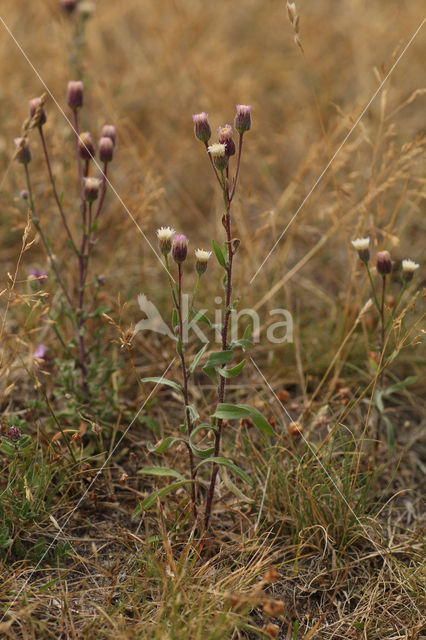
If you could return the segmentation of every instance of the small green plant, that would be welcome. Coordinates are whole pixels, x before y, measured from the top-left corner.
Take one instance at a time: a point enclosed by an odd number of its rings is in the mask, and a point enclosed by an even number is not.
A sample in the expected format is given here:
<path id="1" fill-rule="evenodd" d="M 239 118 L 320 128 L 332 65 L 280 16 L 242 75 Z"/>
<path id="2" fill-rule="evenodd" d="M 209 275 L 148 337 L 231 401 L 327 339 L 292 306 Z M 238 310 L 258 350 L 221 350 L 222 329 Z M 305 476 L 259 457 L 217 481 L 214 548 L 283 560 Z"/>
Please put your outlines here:
<path id="1" fill-rule="evenodd" d="M 386 296 L 391 285 L 390 279 L 393 269 L 393 265 L 389 251 L 378 251 L 376 258 L 376 272 L 380 279 L 379 292 L 377 289 L 369 266 L 370 256 L 369 244 L 371 239 L 367 237 L 352 241 L 352 244 L 357 251 L 361 261 L 365 266 L 371 289 L 373 302 L 379 316 L 379 337 L 378 344 L 373 347 L 378 351 L 377 378 L 374 388 L 373 403 L 377 411 L 376 434 L 376 444 L 381 440 L 381 426 L 383 421 L 386 426 L 388 444 L 393 450 L 395 441 L 395 433 L 394 426 L 385 412 L 384 400 L 392 395 L 404 389 L 411 384 L 416 381 L 417 377 L 409 376 L 404 380 L 386 387 L 384 375 L 387 368 L 398 354 L 398 349 L 388 356 L 387 351 L 389 339 L 393 324 L 397 319 L 397 313 L 400 303 L 408 285 L 412 281 L 414 273 L 419 267 L 413 260 L 407 259 L 402 260 L 401 278 L 399 286 L 399 292 L 396 298 L 393 308 L 386 309 Z"/>
<path id="2" fill-rule="evenodd" d="M 193 116 L 195 135 L 204 145 L 216 180 L 222 193 L 224 209 L 222 221 L 225 232 L 225 240 L 223 246 L 212 240 L 212 247 L 220 268 L 224 271 L 223 284 L 225 295 L 222 322 L 213 324 L 207 317 L 195 308 L 195 299 L 200 287 L 200 282 L 206 271 L 211 252 L 199 249 L 195 251 L 196 281 L 193 290 L 191 303 L 185 310 L 183 271 L 188 255 L 188 239 L 183 234 L 177 234 L 168 226 L 158 230 L 159 247 L 164 259 L 173 302 L 172 325 L 176 338 L 176 349 L 181 364 L 182 384 L 161 378 L 146 378 L 142 381 L 167 384 L 182 395 L 184 406 L 184 420 L 179 437 L 169 437 L 149 449 L 152 453 L 161 454 L 176 443 L 183 443 L 188 455 L 189 479 L 176 471 L 162 467 L 142 468 L 139 473 L 174 479 L 172 483 L 146 498 L 138 508 L 137 513 L 156 504 L 158 499 L 181 487 L 190 485 L 192 510 L 195 522 L 199 519 L 199 501 L 197 478 L 206 467 L 211 469 L 206 494 L 202 528 L 207 531 L 210 521 L 218 471 L 222 468 L 224 479 L 228 487 L 240 497 L 241 493 L 228 476 L 228 471 L 249 485 L 254 484 L 246 472 L 222 454 L 221 443 L 225 422 L 250 417 L 259 430 L 269 436 L 274 434 L 272 427 L 256 409 L 247 405 L 236 405 L 225 402 L 227 382 L 241 372 L 245 364 L 245 358 L 234 364 L 237 349 L 245 350 L 251 345 L 247 331 L 241 339 L 231 339 L 230 334 L 230 320 L 239 300 L 233 299 L 232 280 L 234 258 L 240 244 L 238 239 L 232 237 L 231 224 L 231 207 L 238 181 L 243 145 L 244 135 L 251 127 L 251 108 L 246 105 L 237 105 L 234 127 L 238 134 L 238 150 L 234 142 L 232 126 L 228 125 L 219 128 L 219 142 L 209 145 L 211 129 L 205 112 Z M 216 405 L 207 422 L 202 420 L 197 409 L 190 401 L 189 382 L 208 347 L 208 343 L 202 345 L 190 364 L 186 353 L 187 331 L 189 325 L 195 318 L 207 324 L 209 328 L 220 334 L 221 349 L 208 354 L 202 370 L 214 383 L 217 393 Z M 235 175 L 230 174 L 230 160 L 236 154 Z M 172 271 L 169 259 L 170 253 L 177 268 L 177 273 Z M 202 437 L 203 447 L 197 442 Z"/>
<path id="3" fill-rule="evenodd" d="M 75 144 L 75 162 L 77 177 L 77 201 L 71 193 L 64 194 L 60 191 L 54 174 L 45 131 L 47 120 L 44 96 L 31 100 L 29 118 L 24 122 L 21 136 L 15 140 L 16 146 L 15 158 L 23 166 L 26 184 L 26 189 L 22 196 L 28 208 L 31 221 L 40 239 L 49 260 L 49 264 L 62 295 L 51 311 L 51 324 L 64 352 L 64 358 L 68 365 L 63 364 L 61 378 L 65 385 L 64 392 L 76 395 L 84 402 L 96 396 L 113 369 L 103 361 L 101 366 L 98 358 L 103 352 L 103 332 L 93 329 L 89 334 L 88 325 L 94 326 L 107 308 L 99 304 L 99 292 L 103 283 L 103 276 L 92 278 L 90 266 L 93 252 L 97 239 L 98 226 L 106 196 L 108 166 L 113 159 L 116 140 L 116 131 L 114 125 L 105 125 L 102 130 L 98 149 L 100 166 L 95 159 L 95 146 L 89 132 L 81 132 L 80 115 L 84 99 L 83 83 L 79 81 L 69 81 L 66 101 L 72 113 Z M 70 253 L 59 258 L 54 252 L 54 244 L 46 231 L 51 225 L 39 211 L 42 207 L 37 207 L 30 172 L 32 156 L 29 143 L 29 136 L 32 131 L 38 131 L 51 190 L 62 226 L 66 235 Z M 67 323 L 71 324 L 74 335 L 69 341 L 63 329 Z M 100 169 L 100 178 L 92 175 L 94 166 Z M 81 381 L 76 385 L 76 374 Z M 77 372 L 71 364 L 77 363 Z"/>

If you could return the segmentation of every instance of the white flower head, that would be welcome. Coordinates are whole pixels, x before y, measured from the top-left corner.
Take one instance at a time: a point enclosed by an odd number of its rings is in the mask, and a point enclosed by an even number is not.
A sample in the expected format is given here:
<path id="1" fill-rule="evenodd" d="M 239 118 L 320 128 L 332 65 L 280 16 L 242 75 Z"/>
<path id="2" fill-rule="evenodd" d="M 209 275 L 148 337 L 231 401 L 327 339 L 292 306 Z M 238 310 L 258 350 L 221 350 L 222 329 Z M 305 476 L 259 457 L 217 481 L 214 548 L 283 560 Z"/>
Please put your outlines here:
<path id="1" fill-rule="evenodd" d="M 225 144 L 217 143 L 215 143 L 209 146 L 208 147 L 208 151 L 211 156 L 220 158 L 225 156 L 226 147 Z"/>
<path id="2" fill-rule="evenodd" d="M 358 251 L 363 251 L 369 248 L 370 239 L 369 236 L 365 238 L 361 238 L 351 241 L 352 244 L 354 248 Z"/>
<path id="3" fill-rule="evenodd" d="M 162 227 L 157 230 L 157 236 L 160 241 L 163 240 L 171 240 L 175 234 L 175 230 L 173 228 L 169 227 Z"/>
<path id="4" fill-rule="evenodd" d="M 196 270 L 200 277 L 207 269 L 208 262 L 213 252 L 200 249 L 195 250 L 196 264 Z"/>
<path id="5" fill-rule="evenodd" d="M 157 235 L 159 243 L 159 247 L 162 254 L 166 256 L 170 253 L 172 246 L 172 241 L 175 234 L 175 230 L 170 227 L 162 227 L 157 230 Z"/>
<path id="6" fill-rule="evenodd" d="M 213 252 L 201 249 L 198 249 L 194 251 L 196 259 L 201 262 L 207 262 L 210 258 Z"/>
<path id="7" fill-rule="evenodd" d="M 418 269 L 420 265 L 414 262 L 413 260 L 409 259 L 406 259 L 402 260 L 402 268 L 403 272 L 408 273 L 412 273 L 417 269 Z"/>

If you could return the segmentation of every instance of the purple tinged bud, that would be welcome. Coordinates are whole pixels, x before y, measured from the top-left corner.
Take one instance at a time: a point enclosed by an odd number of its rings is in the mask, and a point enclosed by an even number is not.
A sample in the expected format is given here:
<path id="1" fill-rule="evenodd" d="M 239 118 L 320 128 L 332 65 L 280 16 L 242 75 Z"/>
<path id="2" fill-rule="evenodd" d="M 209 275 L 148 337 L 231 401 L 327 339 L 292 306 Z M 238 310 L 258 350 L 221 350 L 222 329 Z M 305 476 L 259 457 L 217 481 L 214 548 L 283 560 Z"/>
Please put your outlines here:
<path id="1" fill-rule="evenodd" d="M 78 3 L 78 0 L 60 0 L 60 2 L 62 9 L 68 13 L 72 13 L 76 8 Z"/>
<path id="2" fill-rule="evenodd" d="M 91 202 L 95 201 L 98 197 L 100 185 L 100 180 L 96 178 L 92 177 L 87 177 L 89 178 L 84 178 L 84 187 L 83 191 L 85 200 Z"/>
<path id="3" fill-rule="evenodd" d="M 67 104 L 74 110 L 83 107 L 83 85 L 82 81 L 68 81 L 67 98 Z"/>
<path id="4" fill-rule="evenodd" d="M 38 345 L 34 353 L 34 358 L 40 360 L 46 360 L 47 356 L 47 347 L 43 344 L 39 344 L 41 345 Z"/>
<path id="5" fill-rule="evenodd" d="M 20 198 L 24 200 L 28 200 L 29 196 L 28 190 L 24 189 L 20 191 Z"/>
<path id="6" fill-rule="evenodd" d="M 106 163 L 111 162 L 113 158 L 114 152 L 114 144 L 113 140 L 109 137 L 104 136 L 100 138 L 99 145 L 99 155 L 101 162 Z"/>
<path id="7" fill-rule="evenodd" d="M 377 262 L 376 267 L 379 274 L 384 276 L 390 274 L 392 271 L 392 263 L 389 251 L 379 251 L 376 256 Z"/>
<path id="8" fill-rule="evenodd" d="M 234 124 L 235 129 L 242 135 L 245 132 L 250 130 L 251 126 L 251 106 L 247 105 L 236 105 L 237 112 L 236 113 Z"/>
<path id="9" fill-rule="evenodd" d="M 42 105 L 41 98 L 37 97 L 29 101 L 29 108 L 30 118 L 34 120 L 35 125 L 40 127 L 46 123 L 46 113 Z"/>
<path id="10" fill-rule="evenodd" d="M 231 125 L 227 124 L 224 126 L 218 128 L 219 143 L 225 145 L 225 155 L 229 157 L 235 154 L 236 150 L 235 144 L 232 137 L 233 131 Z"/>
<path id="11" fill-rule="evenodd" d="M 10 441 L 15 442 L 20 439 L 21 435 L 21 430 L 17 427 L 12 425 L 6 434 L 6 436 Z"/>
<path id="12" fill-rule="evenodd" d="M 46 279 L 47 281 L 48 275 L 46 272 L 41 271 L 37 269 L 30 269 L 29 273 L 29 277 L 33 280 L 38 280 L 39 284 L 43 284 Z"/>
<path id="13" fill-rule="evenodd" d="M 18 162 L 25 165 L 29 164 L 32 158 L 30 147 L 27 138 L 15 138 L 14 141 L 16 146 L 15 157 Z"/>
<path id="14" fill-rule="evenodd" d="M 176 263 L 179 264 L 183 263 L 187 259 L 188 245 L 188 241 L 187 236 L 180 234 L 174 236 L 172 246 L 172 256 Z"/>
<path id="15" fill-rule="evenodd" d="M 79 146 L 79 153 L 80 157 L 84 160 L 89 160 L 94 157 L 95 151 L 93 141 L 90 132 L 84 132 L 80 134 L 78 142 Z"/>
<path id="16" fill-rule="evenodd" d="M 115 147 L 116 141 L 116 127 L 113 125 L 104 125 L 102 129 L 101 136 L 102 138 L 106 137 L 110 138 L 113 142 L 113 143 Z"/>
<path id="17" fill-rule="evenodd" d="M 194 124 L 194 131 L 196 138 L 207 144 L 211 136 L 211 128 L 208 121 L 208 113 L 203 112 L 193 115 L 192 117 Z"/>

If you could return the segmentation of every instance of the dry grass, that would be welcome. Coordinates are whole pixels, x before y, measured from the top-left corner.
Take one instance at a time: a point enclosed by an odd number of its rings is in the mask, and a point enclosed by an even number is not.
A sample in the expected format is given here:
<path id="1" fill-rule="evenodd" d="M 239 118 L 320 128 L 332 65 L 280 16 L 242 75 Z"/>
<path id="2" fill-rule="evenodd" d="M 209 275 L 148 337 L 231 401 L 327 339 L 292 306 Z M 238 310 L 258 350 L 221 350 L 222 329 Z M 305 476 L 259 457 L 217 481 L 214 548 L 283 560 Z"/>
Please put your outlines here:
<path id="1" fill-rule="evenodd" d="M 421 639 L 424 607 L 424 442 L 425 424 L 422 280 L 418 276 L 406 295 L 389 337 L 389 349 L 399 354 L 387 374 L 389 385 L 412 375 L 417 380 L 388 403 L 387 414 L 396 428 L 396 449 L 373 445 L 375 415 L 370 399 L 378 378 L 370 347 L 377 322 L 374 307 L 358 316 L 369 295 L 366 276 L 349 243 L 355 236 L 370 235 L 375 249 L 388 248 L 396 262 L 406 257 L 424 262 L 424 90 L 425 25 L 419 32 L 378 95 L 334 159 L 337 149 L 425 16 L 421 0 L 377 2 L 297 2 L 303 51 L 295 43 L 283 0 L 205 1 L 189 0 L 104 0 L 87 26 L 84 70 L 87 101 L 82 121 L 96 133 L 106 121 L 118 125 L 118 146 L 109 176 L 125 206 L 109 191 L 94 255 L 93 273 L 107 278 L 99 300 L 110 311 L 89 328 L 104 331 L 104 349 L 118 368 L 92 405 L 77 411 L 72 399 L 56 390 L 63 373 L 53 359 L 64 357 L 52 326 L 70 327 L 54 311 L 59 299 L 52 280 L 39 294 L 28 281 L 28 270 L 48 266 L 40 240 L 29 227 L 21 199 L 22 172 L 13 160 L 14 142 L 27 115 L 27 100 L 46 91 L 1 23 L 0 236 L 2 251 L 2 337 L 0 383 L 3 433 L 11 415 L 24 421 L 35 448 L 25 467 L 13 468 L 0 452 L 0 521 L 12 512 L 11 545 L 1 552 L 0 638 L 210 640 L 267 637 L 261 630 L 269 620 L 262 607 L 268 599 L 283 601 L 284 612 L 274 620 L 281 639 Z M 142 290 L 169 317 L 166 276 L 134 221 L 154 245 L 156 227 L 167 224 L 189 235 L 192 249 L 222 237 L 221 202 L 200 144 L 194 141 L 190 114 L 206 110 L 214 127 L 232 120 L 235 103 L 251 103 L 253 114 L 234 211 L 234 235 L 241 239 L 233 288 L 244 306 L 258 310 L 266 327 L 271 309 L 284 306 L 294 314 L 295 344 L 274 347 L 263 341 L 251 352 L 253 360 L 232 395 L 239 401 L 252 404 L 267 416 L 279 436 L 274 443 L 258 438 L 249 422 L 233 423 L 225 437 L 224 450 L 249 473 L 255 484 L 244 502 L 220 483 L 209 539 L 201 550 L 189 536 L 187 494 L 177 492 L 158 509 L 131 520 L 132 511 L 156 484 L 136 473 L 149 459 L 146 443 L 177 433 L 181 410 L 174 393 L 140 387 L 138 377 L 161 375 L 173 358 L 173 347 L 162 337 L 138 334 L 131 349 L 122 348 L 140 317 L 136 295 Z M 53 0 L 23 3 L 0 0 L 0 15 L 63 108 L 67 81 L 76 78 L 71 59 L 72 26 Z M 54 172 L 69 204 L 73 202 L 72 135 L 68 124 L 48 96 L 46 134 L 54 159 Z M 34 135 L 32 171 L 38 206 L 60 257 L 69 252 L 50 193 L 38 140 Z M 213 299 L 220 286 L 220 273 L 212 268 L 200 293 L 200 306 Z M 212 392 L 201 384 L 191 391 L 203 407 L 214 404 Z M 161 464 L 184 471 L 180 450 L 163 456 Z M 37 344 L 47 344 L 51 360 L 42 366 L 33 361 Z M 280 578 L 269 586 L 259 581 L 270 565 L 278 567 Z M 304 439 L 288 436 L 289 421 L 302 421 Z M 77 463 L 66 462 L 65 434 L 71 441 Z M 116 450 L 115 446 L 145 400 L 144 409 Z M 277 246 L 252 283 L 251 279 L 277 240 Z M 332 158 L 330 169 L 309 193 Z M 179 379 L 177 363 L 169 376 Z M 95 470 L 108 461 L 98 478 Z M 64 276 L 72 282 L 71 267 Z"/>

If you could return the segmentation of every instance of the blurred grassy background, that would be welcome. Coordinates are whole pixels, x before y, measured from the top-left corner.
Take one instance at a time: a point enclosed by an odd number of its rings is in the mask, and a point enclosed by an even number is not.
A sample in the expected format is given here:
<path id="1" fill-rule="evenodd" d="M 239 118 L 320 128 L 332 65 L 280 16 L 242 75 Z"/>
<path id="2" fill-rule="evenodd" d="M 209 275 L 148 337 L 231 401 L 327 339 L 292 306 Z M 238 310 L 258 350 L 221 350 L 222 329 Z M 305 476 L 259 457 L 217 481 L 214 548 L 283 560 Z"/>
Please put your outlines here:
<path id="1" fill-rule="evenodd" d="M 350 246 L 350 238 L 369 233 L 377 245 L 392 250 L 394 259 L 422 257 L 424 162 L 420 137 L 424 130 L 425 95 L 419 91 L 408 105 L 401 107 L 421 87 L 426 37 L 423 28 L 360 123 L 251 287 L 248 282 L 303 200 L 369 99 L 423 19 L 422 1 L 298 1 L 304 57 L 294 42 L 283 0 L 216 0 L 213 4 L 197 0 L 129 0 L 101 2 L 87 24 L 83 66 L 86 91 L 82 123 L 96 138 L 104 122 L 117 124 L 119 142 L 109 178 L 154 246 L 157 225 L 170 224 L 190 237 L 191 248 L 210 246 L 212 237 L 221 238 L 221 202 L 202 145 L 193 138 L 191 113 L 207 110 L 213 127 L 232 121 L 236 102 L 253 105 L 253 129 L 247 136 L 239 189 L 234 213 L 235 231 L 244 244 L 238 255 L 236 292 L 245 307 L 258 303 L 275 285 L 276 293 L 265 300 L 264 309 L 285 305 L 301 314 L 302 340 L 306 326 L 306 363 L 322 353 L 327 361 L 330 336 L 341 329 L 337 317 L 343 309 L 350 325 L 359 307 L 356 257 Z M 23 227 L 23 213 L 17 211 L 16 198 L 22 186 L 21 168 L 12 163 L 13 140 L 27 114 L 27 100 L 44 92 L 42 84 L 1 24 L 1 64 L 0 73 L 1 123 L 0 144 L 2 218 L 0 226 L 4 272 L 14 266 Z M 136 293 L 142 290 L 157 301 L 167 294 L 164 276 L 154 255 L 115 196 L 109 192 L 96 257 L 96 270 L 107 275 L 109 296 L 131 301 L 130 320 L 137 321 Z M 1 16 L 59 103 L 65 108 L 66 80 L 77 79 L 72 60 L 73 21 L 61 11 L 56 0 L 25 4 L 0 1 Z M 49 97 L 46 134 L 55 154 L 55 172 L 68 197 L 73 148 L 70 128 Z M 50 199 L 38 141 L 34 135 L 32 171 L 44 218 L 54 234 L 56 215 Z M 35 247 L 25 257 L 25 265 L 45 260 Z M 322 335 L 312 336 L 311 324 L 324 327 Z M 212 270 L 209 280 L 216 289 L 220 275 Z M 289 279 L 280 286 L 284 274 L 295 267 Z M 412 147 L 402 153 L 403 144 L 414 142 Z"/>

